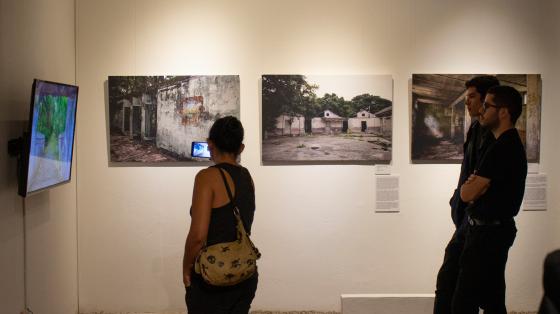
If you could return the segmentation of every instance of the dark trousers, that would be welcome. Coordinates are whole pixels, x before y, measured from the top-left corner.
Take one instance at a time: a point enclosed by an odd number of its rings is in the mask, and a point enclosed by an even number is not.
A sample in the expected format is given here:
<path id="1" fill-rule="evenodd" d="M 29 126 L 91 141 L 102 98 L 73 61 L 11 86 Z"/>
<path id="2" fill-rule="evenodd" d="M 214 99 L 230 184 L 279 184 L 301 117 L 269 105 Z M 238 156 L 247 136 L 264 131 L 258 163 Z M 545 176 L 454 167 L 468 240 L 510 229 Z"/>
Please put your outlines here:
<path id="1" fill-rule="evenodd" d="M 436 292 L 436 302 L 433 313 L 477 314 L 480 308 L 484 309 L 484 314 L 506 314 L 505 299 L 505 269 L 509 250 L 514 241 L 517 230 L 513 221 L 499 225 L 477 226 L 468 226 L 465 236 L 462 250 L 459 256 L 456 272 L 455 283 L 451 299 L 449 299 L 449 293 L 446 289 L 452 286 L 453 277 L 447 281 L 438 274 L 438 291 L 441 286 L 443 294 L 440 290 L 439 296 L 446 299 L 438 298 L 438 292 Z M 453 251 L 453 261 L 456 257 Z M 450 275 L 449 271 L 445 274 Z"/>
<path id="2" fill-rule="evenodd" d="M 254 276 L 239 284 L 233 287 L 209 287 L 199 280 L 192 280 L 191 285 L 186 288 L 185 302 L 187 306 L 188 314 L 245 314 L 249 313 L 250 306 L 255 296 L 258 282 L 258 274 L 255 274 Z"/>
<path id="3" fill-rule="evenodd" d="M 434 314 L 451 314 L 451 306 L 459 272 L 459 263 L 465 242 L 467 230 L 466 218 L 455 231 L 445 250 L 444 259 L 437 276 L 434 307 Z"/>

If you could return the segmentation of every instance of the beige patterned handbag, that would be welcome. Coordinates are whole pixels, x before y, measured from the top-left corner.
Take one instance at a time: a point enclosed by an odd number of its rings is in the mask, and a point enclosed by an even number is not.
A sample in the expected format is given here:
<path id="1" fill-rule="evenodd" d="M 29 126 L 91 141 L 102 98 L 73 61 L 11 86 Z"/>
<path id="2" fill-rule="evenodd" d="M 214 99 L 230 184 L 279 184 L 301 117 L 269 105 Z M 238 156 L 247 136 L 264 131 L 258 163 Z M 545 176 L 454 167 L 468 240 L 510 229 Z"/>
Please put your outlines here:
<path id="1" fill-rule="evenodd" d="M 206 283 L 216 286 L 230 286 L 235 285 L 251 277 L 256 272 L 256 260 L 260 258 L 261 254 L 252 242 L 243 225 L 238 207 L 235 203 L 226 179 L 222 169 L 218 168 L 224 181 L 229 198 L 234 207 L 234 215 L 236 220 L 237 240 L 230 242 L 214 244 L 210 246 L 204 246 L 199 253 L 195 262 L 194 269 L 196 273 L 201 275 Z"/>

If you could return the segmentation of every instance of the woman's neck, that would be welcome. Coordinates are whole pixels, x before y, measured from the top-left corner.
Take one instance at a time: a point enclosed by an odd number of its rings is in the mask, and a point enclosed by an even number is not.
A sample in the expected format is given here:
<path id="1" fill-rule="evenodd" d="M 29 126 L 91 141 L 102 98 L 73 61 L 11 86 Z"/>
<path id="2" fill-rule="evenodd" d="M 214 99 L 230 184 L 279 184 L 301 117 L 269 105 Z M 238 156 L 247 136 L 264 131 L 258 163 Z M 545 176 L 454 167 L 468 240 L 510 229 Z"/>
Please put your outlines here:
<path id="1" fill-rule="evenodd" d="M 228 154 L 225 154 L 221 155 L 213 156 L 213 162 L 216 164 L 220 164 L 225 163 L 234 165 L 238 165 L 236 156 L 235 156 Z"/>

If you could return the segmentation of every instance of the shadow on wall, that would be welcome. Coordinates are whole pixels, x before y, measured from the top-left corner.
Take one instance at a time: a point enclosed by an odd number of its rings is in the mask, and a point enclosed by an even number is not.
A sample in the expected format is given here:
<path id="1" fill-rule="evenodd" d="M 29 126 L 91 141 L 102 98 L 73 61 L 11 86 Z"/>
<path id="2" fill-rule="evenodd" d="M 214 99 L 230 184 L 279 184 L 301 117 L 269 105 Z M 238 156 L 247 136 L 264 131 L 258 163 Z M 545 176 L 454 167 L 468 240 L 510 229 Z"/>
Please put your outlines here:
<path id="1" fill-rule="evenodd" d="M 172 304 L 180 304 L 184 303 L 185 292 L 182 280 L 182 269 L 180 265 L 182 264 L 182 254 L 169 254 L 161 259 L 154 259 L 152 262 L 153 271 L 161 274 L 161 284 L 167 296 L 167 301 L 169 307 Z M 164 314 L 176 314 L 185 313 L 185 311 L 177 311 L 166 313 Z"/>
<path id="2" fill-rule="evenodd" d="M 8 156 L 7 149 L 8 140 L 22 136 L 27 123 L 23 121 L 6 121 L 0 123 L 0 149 L 3 153 L 0 153 L 0 205 L 0 222 L 2 222 L 2 226 L 0 229 L 0 243 L 15 237 L 22 233 L 20 222 L 16 224 L 16 218 L 19 222 L 20 219 L 15 217 L 21 217 L 22 209 L 22 199 L 17 193 L 18 184 L 16 171 L 17 163 L 17 158 Z"/>
<path id="3" fill-rule="evenodd" d="M 26 129 L 27 121 L 8 121 L 6 122 L 0 122 L 0 132 L 3 136 L 0 137 L 0 150 L 4 150 L 0 155 L 0 204 L 3 204 L 0 208 L 0 220 L 4 225 L 0 230 L 0 241 L 6 240 L 17 236 L 23 232 L 21 223 L 16 223 L 15 219 L 21 222 L 21 218 L 14 217 L 22 217 L 24 203 L 22 197 L 18 195 L 17 158 L 9 156 L 7 152 L 7 144 L 9 140 L 20 137 Z M 50 219 L 50 195 L 48 190 L 43 192 L 28 196 L 25 200 L 26 209 L 28 213 L 37 216 L 33 220 L 33 225 L 28 225 L 28 228 L 32 228 L 45 222 Z"/>

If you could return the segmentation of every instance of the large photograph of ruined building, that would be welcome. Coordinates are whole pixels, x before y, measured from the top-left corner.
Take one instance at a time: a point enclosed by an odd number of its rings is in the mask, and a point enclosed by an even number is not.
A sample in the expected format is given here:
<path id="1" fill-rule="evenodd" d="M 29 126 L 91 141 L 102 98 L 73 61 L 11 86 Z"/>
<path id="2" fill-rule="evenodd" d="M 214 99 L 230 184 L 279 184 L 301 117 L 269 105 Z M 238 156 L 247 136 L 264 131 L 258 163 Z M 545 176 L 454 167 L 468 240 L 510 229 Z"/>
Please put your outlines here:
<path id="1" fill-rule="evenodd" d="M 262 163 L 289 163 L 293 162 L 316 163 L 387 163 L 391 160 L 392 142 L 392 105 L 393 83 L 391 76 L 387 75 L 329 76 L 296 75 L 262 75 Z"/>
<path id="2" fill-rule="evenodd" d="M 110 152 L 111 162 L 129 162 L 148 163 L 186 161 L 208 161 L 191 157 L 191 145 L 193 141 L 206 141 L 210 127 L 216 119 L 229 115 L 239 117 L 240 103 L 240 87 L 239 76 L 110 76 L 108 81 L 109 101 Z"/>
<path id="3" fill-rule="evenodd" d="M 414 74 L 412 78 L 412 103 L 411 158 L 413 163 L 461 163 L 463 154 L 463 145 L 468 129 L 471 124 L 471 119 L 466 109 L 464 100 L 466 93 L 465 82 L 476 76 L 475 74 Z M 539 162 L 540 152 L 541 77 L 537 74 L 496 74 L 501 85 L 508 85 L 517 89 L 523 97 L 523 112 L 516 124 L 518 131 L 526 149 L 529 162 Z"/>

